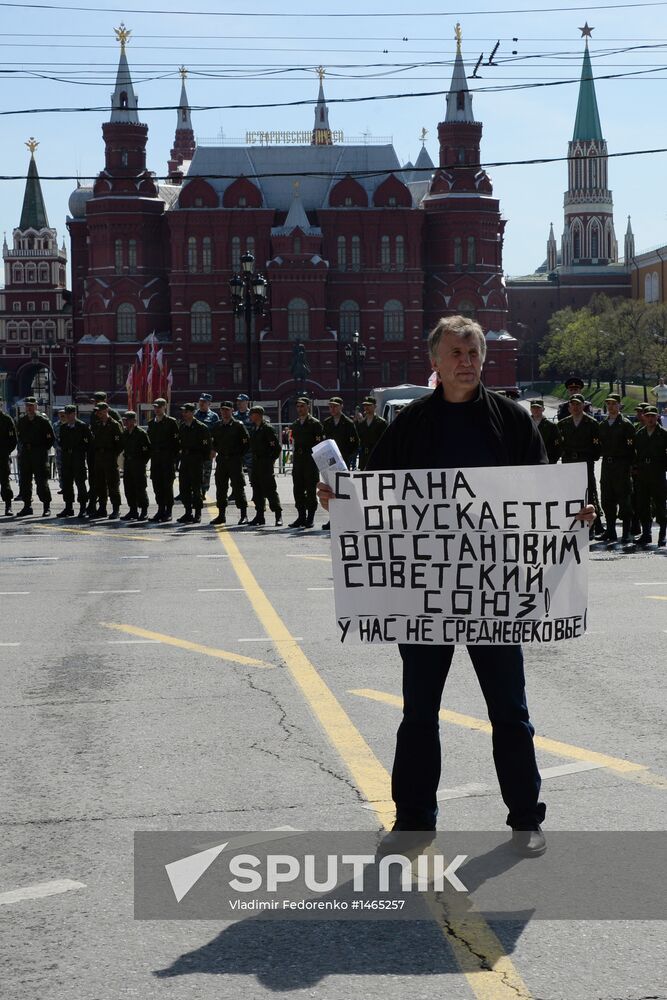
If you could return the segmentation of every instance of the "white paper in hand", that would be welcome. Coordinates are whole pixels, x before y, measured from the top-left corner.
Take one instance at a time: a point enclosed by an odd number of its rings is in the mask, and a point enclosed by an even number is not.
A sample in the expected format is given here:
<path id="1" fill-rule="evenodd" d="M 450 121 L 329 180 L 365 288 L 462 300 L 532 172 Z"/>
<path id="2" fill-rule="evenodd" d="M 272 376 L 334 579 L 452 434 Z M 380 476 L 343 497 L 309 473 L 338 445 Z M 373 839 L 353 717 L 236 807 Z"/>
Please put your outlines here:
<path id="1" fill-rule="evenodd" d="M 323 482 L 332 487 L 334 484 L 334 473 L 338 471 L 347 471 L 347 466 L 343 458 L 337 443 L 333 440 L 328 439 L 314 446 L 312 452 L 312 456 L 316 464 Z"/>

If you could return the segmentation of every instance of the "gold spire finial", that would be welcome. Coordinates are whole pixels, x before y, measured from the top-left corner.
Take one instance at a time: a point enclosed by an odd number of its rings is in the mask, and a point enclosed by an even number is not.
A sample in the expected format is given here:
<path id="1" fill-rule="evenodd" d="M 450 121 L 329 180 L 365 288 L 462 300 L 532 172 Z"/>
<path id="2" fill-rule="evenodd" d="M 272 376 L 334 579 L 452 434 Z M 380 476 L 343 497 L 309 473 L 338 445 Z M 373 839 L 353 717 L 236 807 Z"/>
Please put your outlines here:
<path id="1" fill-rule="evenodd" d="M 321 83 L 323 81 L 326 74 L 326 69 L 321 65 L 316 68 L 315 72 L 316 72 Z"/>
<path id="2" fill-rule="evenodd" d="M 427 129 L 424 127 L 422 127 L 420 137 L 422 143 L 423 145 L 428 134 L 429 134 Z"/>
<path id="3" fill-rule="evenodd" d="M 178 71 L 182 80 L 184 81 L 187 77 L 188 73 L 187 67 L 181 66 Z"/>
<path id="4" fill-rule="evenodd" d="M 126 28 L 123 22 L 121 22 L 120 26 L 114 30 L 117 40 L 121 46 L 121 52 L 124 52 L 126 45 L 130 38 L 131 34 L 131 30 Z"/>
<path id="5" fill-rule="evenodd" d="M 457 53 L 461 53 L 462 31 L 461 26 L 458 21 L 455 27 L 455 37 L 457 44 Z"/>
<path id="6" fill-rule="evenodd" d="M 34 153 L 39 144 L 40 143 L 31 136 L 25 144 L 32 156 Z"/>

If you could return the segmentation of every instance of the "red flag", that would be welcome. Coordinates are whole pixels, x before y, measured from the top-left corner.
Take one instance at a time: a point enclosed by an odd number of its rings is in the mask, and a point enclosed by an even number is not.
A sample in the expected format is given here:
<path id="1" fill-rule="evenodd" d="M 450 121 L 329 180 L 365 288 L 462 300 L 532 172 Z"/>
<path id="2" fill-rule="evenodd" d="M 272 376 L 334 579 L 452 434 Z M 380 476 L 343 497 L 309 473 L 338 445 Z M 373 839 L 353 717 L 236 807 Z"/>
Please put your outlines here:
<path id="1" fill-rule="evenodd" d="M 128 409 L 130 410 L 134 409 L 134 364 L 129 370 L 126 382 L 126 387 L 128 402 Z"/>

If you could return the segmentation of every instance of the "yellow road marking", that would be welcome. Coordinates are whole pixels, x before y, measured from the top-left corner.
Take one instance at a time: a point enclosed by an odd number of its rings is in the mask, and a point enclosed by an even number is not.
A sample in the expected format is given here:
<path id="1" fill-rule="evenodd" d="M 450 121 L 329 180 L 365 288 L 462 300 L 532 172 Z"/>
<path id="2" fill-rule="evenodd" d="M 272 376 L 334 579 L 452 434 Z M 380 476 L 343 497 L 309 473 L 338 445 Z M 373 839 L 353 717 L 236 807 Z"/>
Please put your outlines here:
<path id="1" fill-rule="evenodd" d="M 667 778 L 650 773 L 647 766 L 540 736 L 536 736 L 534 740 L 536 747 L 558 756 L 595 763 L 604 768 L 614 771 L 640 783 L 660 788 L 667 788 Z M 449 710 L 441 710 L 439 716 L 442 721 L 485 733 L 491 733 L 491 724 L 487 721 Z M 400 696 L 369 689 L 355 689 L 348 693 L 391 705 L 397 708 L 402 708 L 402 700 Z"/>
<path id="2" fill-rule="evenodd" d="M 663 601 L 667 600 L 667 596 L 659 595 L 645 595 L 645 599 L 654 600 L 663 600 Z"/>
<path id="3" fill-rule="evenodd" d="M 119 538 L 142 541 L 152 543 L 162 543 L 164 539 L 153 538 L 138 534 L 123 533 L 113 529 L 107 531 L 51 525 L 39 525 L 35 527 L 39 530 L 51 530 L 77 534 L 100 535 L 109 538 Z"/>
<path id="4" fill-rule="evenodd" d="M 221 528 L 217 530 L 221 542 L 260 622 L 271 640 L 275 642 L 292 678 L 345 765 L 364 798 L 374 805 L 376 814 L 383 827 L 388 828 L 393 819 L 393 804 L 389 800 L 390 777 L 340 703 L 296 642 L 288 643 L 289 631 L 260 586 L 230 533 Z M 459 967 L 478 1000 L 530 1000 L 530 993 L 495 934 L 481 916 L 469 913 L 464 919 L 446 918 L 440 906 L 427 898 L 432 913 L 453 952 Z"/>
<path id="5" fill-rule="evenodd" d="M 167 645 L 173 646 L 219 659 L 241 664 L 267 668 L 271 668 L 275 665 L 258 659 L 192 642 L 127 624 L 100 622 L 99 624 L 106 628 L 115 630 L 142 638 L 151 639 Z"/>

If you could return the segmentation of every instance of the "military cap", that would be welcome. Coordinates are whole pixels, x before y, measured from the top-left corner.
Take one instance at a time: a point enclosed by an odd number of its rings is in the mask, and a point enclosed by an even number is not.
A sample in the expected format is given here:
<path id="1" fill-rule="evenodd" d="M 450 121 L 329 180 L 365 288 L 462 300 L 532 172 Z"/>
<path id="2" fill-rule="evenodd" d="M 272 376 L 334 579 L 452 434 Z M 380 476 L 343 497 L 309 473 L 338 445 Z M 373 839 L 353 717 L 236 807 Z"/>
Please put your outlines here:
<path id="1" fill-rule="evenodd" d="M 107 403 L 102 401 L 99 402 L 95 404 L 95 410 L 99 411 L 108 410 L 109 408 Z"/>
<path id="2" fill-rule="evenodd" d="M 362 400 L 362 404 L 369 404 L 376 405 L 376 400 L 375 398 L 371 396 L 367 396 Z"/>
<path id="3" fill-rule="evenodd" d="M 199 398 L 200 401 L 204 401 L 211 402 L 212 400 L 212 395 L 207 393 L 202 393 Z"/>
<path id="4" fill-rule="evenodd" d="M 37 404 L 37 399 L 33 396 L 28 396 L 27 398 L 26 396 L 24 401 L 27 405 L 27 403 Z"/>
<path id="5" fill-rule="evenodd" d="M 297 404 L 302 403 L 308 406 L 310 406 L 310 399 L 306 397 L 298 397 L 297 400 Z"/>
<path id="6" fill-rule="evenodd" d="M 128 410 L 124 412 L 123 417 L 127 419 L 135 419 L 136 421 L 136 412 L 131 410 Z"/>
<path id="7" fill-rule="evenodd" d="M 241 394 L 237 395 L 236 400 L 239 401 L 249 401 L 249 396 L 245 394 L 241 393 Z"/>
<path id="8" fill-rule="evenodd" d="M 76 405 L 72 404 L 68 404 L 64 407 L 64 411 L 67 415 L 67 413 L 76 413 L 77 409 Z"/>
<path id="9" fill-rule="evenodd" d="M 544 409 L 544 403 L 543 399 L 533 399 L 531 400 L 530 401 L 530 406 L 535 406 Z"/>
<path id="10" fill-rule="evenodd" d="M 583 380 L 577 376 L 571 376 L 566 379 L 564 384 L 568 388 L 572 386 L 577 386 L 583 388 L 584 384 Z"/>
<path id="11" fill-rule="evenodd" d="M 227 400 L 220 403 L 220 409 L 228 409 L 233 410 L 234 406 L 233 402 L 228 400 Z"/>
<path id="12" fill-rule="evenodd" d="M 647 405 L 644 407 L 644 411 L 645 415 L 652 414 L 658 415 L 658 410 L 657 406 L 651 405 Z"/>
<path id="13" fill-rule="evenodd" d="M 165 406 L 168 404 L 167 403 L 166 399 L 160 397 L 153 401 L 153 407 L 161 406 Z"/>
<path id="14" fill-rule="evenodd" d="M 571 395 L 568 402 L 578 402 L 582 404 L 586 402 L 584 397 L 581 393 L 576 393 Z"/>
<path id="15" fill-rule="evenodd" d="M 105 401 L 107 398 L 107 393 L 102 391 L 97 391 L 93 394 L 93 398 L 97 401 Z"/>
<path id="16" fill-rule="evenodd" d="M 613 401 L 620 404 L 621 400 L 620 394 L 615 393 L 611 393 L 605 398 L 605 402 Z"/>
<path id="17" fill-rule="evenodd" d="M 196 408 L 194 403 L 184 403 L 180 408 L 181 412 L 182 411 L 194 412 Z"/>
<path id="18" fill-rule="evenodd" d="M 260 405 L 255 405 L 250 408 L 249 412 L 252 414 L 253 413 L 257 413 L 261 415 L 264 415 L 265 411 L 264 407 Z"/>
<path id="19" fill-rule="evenodd" d="M 635 410 L 640 410 L 645 411 L 647 407 L 650 404 L 644 403 L 640 403 L 635 406 Z"/>
<path id="20" fill-rule="evenodd" d="M 343 400 L 341 397 L 337 396 L 333 396 L 327 401 L 331 404 L 337 404 L 342 406 L 343 404 Z"/>

